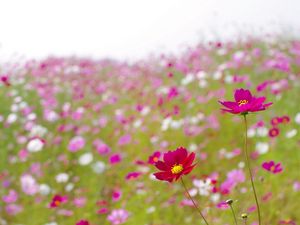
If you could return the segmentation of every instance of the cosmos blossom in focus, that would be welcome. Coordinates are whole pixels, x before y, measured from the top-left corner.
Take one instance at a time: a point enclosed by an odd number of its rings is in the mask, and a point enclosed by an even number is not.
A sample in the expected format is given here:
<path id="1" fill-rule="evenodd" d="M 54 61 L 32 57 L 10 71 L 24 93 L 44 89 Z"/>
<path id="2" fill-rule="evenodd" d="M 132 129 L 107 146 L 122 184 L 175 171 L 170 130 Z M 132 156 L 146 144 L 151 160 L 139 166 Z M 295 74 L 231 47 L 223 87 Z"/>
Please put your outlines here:
<path id="1" fill-rule="evenodd" d="M 268 103 L 264 104 L 264 103 L 266 99 L 265 97 L 254 97 L 249 90 L 241 89 L 236 89 L 234 95 L 235 101 L 218 101 L 224 106 L 226 107 L 221 110 L 234 114 L 246 114 L 250 112 L 254 112 L 261 111 L 265 110 L 268 106 L 272 105 L 272 103 Z"/>
<path id="2" fill-rule="evenodd" d="M 262 165 L 263 168 L 268 171 L 273 173 L 274 174 L 282 172 L 283 168 L 282 169 L 281 163 L 277 163 L 277 164 L 273 161 L 269 161 L 271 162 L 264 162 Z"/>
<path id="3" fill-rule="evenodd" d="M 169 151 L 163 155 L 163 160 L 165 161 L 159 161 L 154 165 L 163 172 L 159 172 L 153 174 L 159 180 L 164 180 L 169 182 L 173 182 L 174 180 L 178 180 L 181 176 L 189 174 L 193 169 L 195 167 L 195 163 L 193 166 L 192 164 L 195 158 L 195 153 L 191 152 L 189 155 L 187 149 L 180 147 L 175 150 L 175 151 Z"/>

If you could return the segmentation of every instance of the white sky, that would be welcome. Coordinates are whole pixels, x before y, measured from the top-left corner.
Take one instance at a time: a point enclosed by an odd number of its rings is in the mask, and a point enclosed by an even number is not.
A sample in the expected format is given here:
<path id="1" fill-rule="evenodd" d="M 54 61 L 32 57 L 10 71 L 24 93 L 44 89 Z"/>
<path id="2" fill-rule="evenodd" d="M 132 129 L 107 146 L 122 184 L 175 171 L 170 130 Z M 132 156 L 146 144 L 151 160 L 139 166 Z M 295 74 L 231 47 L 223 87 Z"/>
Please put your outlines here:
<path id="1" fill-rule="evenodd" d="M 209 39 L 213 37 L 230 38 L 237 37 L 236 33 L 244 32 L 263 33 L 284 27 L 291 31 L 300 33 L 300 0 L 105 0 L 0 0 L 0 60 L 9 60 L 21 55 L 28 58 L 44 57 L 50 55 L 70 55 L 74 54 L 82 56 L 111 57 L 118 59 L 135 59 L 163 51 L 170 52 L 176 52 L 184 46 L 191 45 L 204 38 Z"/>

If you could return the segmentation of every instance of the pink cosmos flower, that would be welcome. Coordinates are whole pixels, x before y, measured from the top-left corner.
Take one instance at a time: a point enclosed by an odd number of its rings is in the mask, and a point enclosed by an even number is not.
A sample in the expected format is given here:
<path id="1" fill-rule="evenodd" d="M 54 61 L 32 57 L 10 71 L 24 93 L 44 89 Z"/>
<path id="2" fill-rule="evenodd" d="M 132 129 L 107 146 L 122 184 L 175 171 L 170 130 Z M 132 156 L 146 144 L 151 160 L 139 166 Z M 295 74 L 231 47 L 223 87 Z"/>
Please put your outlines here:
<path id="1" fill-rule="evenodd" d="M 77 225 L 89 225 L 89 222 L 86 220 L 80 220 L 80 221 L 75 224 Z"/>
<path id="2" fill-rule="evenodd" d="M 9 81 L 9 79 L 7 75 L 1 75 L 1 81 L 4 85 L 9 86 L 11 85 Z"/>
<path id="3" fill-rule="evenodd" d="M 78 197 L 77 199 L 76 197 L 73 201 L 73 204 L 77 207 L 79 208 L 84 206 L 86 203 L 86 198 L 84 197 Z"/>
<path id="4" fill-rule="evenodd" d="M 132 180 L 137 178 L 143 173 L 139 172 L 131 172 L 126 175 L 126 180 Z"/>
<path id="5" fill-rule="evenodd" d="M 224 111 L 229 112 L 233 114 L 246 114 L 250 112 L 253 112 L 265 110 L 268 106 L 272 105 L 272 103 L 268 103 L 264 104 L 264 101 L 267 99 L 264 97 L 259 97 L 257 98 L 253 96 L 249 90 L 241 89 L 236 89 L 235 92 L 234 96 L 235 100 L 234 102 L 230 101 L 219 101 L 222 105 L 226 107 L 226 108 L 221 109 Z"/>
<path id="6" fill-rule="evenodd" d="M 282 119 L 279 117 L 273 117 L 271 120 L 271 124 L 274 126 L 276 126 L 282 122 Z"/>
<path id="7" fill-rule="evenodd" d="M 153 165 L 158 162 L 161 156 L 161 153 L 158 151 L 154 152 L 150 157 L 149 155 L 148 162 L 148 163 Z"/>
<path id="8" fill-rule="evenodd" d="M 115 164 L 120 162 L 121 160 L 121 155 L 119 154 L 115 154 L 111 156 L 110 159 L 110 164 Z"/>
<path id="9" fill-rule="evenodd" d="M 290 219 L 286 219 L 288 220 L 283 220 L 279 221 L 279 224 L 282 225 L 296 225 L 296 222 Z"/>
<path id="10" fill-rule="evenodd" d="M 5 209 L 7 213 L 7 214 L 11 215 L 15 215 L 21 212 L 22 210 L 23 212 L 23 207 L 19 205 L 15 204 L 8 204 L 5 208 Z"/>
<path id="11" fill-rule="evenodd" d="M 111 222 L 112 225 L 117 225 L 122 224 L 126 222 L 129 216 L 129 214 L 126 210 L 122 209 L 116 209 L 118 210 L 114 210 L 108 215 L 107 219 Z"/>
<path id="12" fill-rule="evenodd" d="M 80 136 L 75 136 L 77 137 L 73 137 L 70 142 L 68 146 L 68 148 L 71 152 L 75 152 L 81 149 L 85 146 L 85 142 L 84 138 Z"/>
<path id="13" fill-rule="evenodd" d="M 29 195 L 33 195 L 37 193 L 39 189 L 39 186 L 36 181 L 31 175 L 27 174 L 23 175 L 22 175 L 20 179 L 21 180 L 21 184 L 22 190 L 25 194 Z"/>
<path id="14" fill-rule="evenodd" d="M 269 132 L 269 136 L 271 137 L 275 137 L 279 135 L 279 129 L 275 127 L 274 127 L 270 129 Z"/>
<path id="15" fill-rule="evenodd" d="M 97 209 L 97 214 L 107 214 L 109 212 L 108 208 L 104 207 L 102 209 L 101 207 L 98 211 Z"/>
<path id="16" fill-rule="evenodd" d="M 4 196 L 2 197 L 4 198 L 2 198 L 4 202 L 9 203 L 13 203 L 17 201 L 18 197 L 18 193 L 14 190 L 9 190 L 9 191 L 8 195 Z"/>
<path id="17" fill-rule="evenodd" d="M 129 134 L 127 134 L 121 137 L 120 138 L 118 141 L 118 145 L 122 146 L 125 145 L 129 144 L 131 141 L 131 135 Z"/>
<path id="18" fill-rule="evenodd" d="M 112 195 L 112 199 L 114 202 L 119 201 L 122 195 L 122 192 L 119 190 L 115 190 Z"/>
<path id="19" fill-rule="evenodd" d="M 56 195 L 52 198 L 51 204 L 50 202 L 50 207 L 53 208 L 55 208 L 61 205 L 61 203 L 63 203 L 67 201 L 67 197 L 66 196 Z"/>
<path id="20" fill-rule="evenodd" d="M 216 207 L 223 210 L 226 209 L 228 209 L 230 206 L 224 201 L 220 202 L 219 202 Z"/>
<path id="21" fill-rule="evenodd" d="M 230 193 L 232 189 L 238 185 L 240 183 L 244 182 L 245 180 L 245 175 L 243 171 L 241 170 L 233 170 L 229 172 L 228 171 L 227 178 L 221 185 L 220 188 L 221 193 L 226 194 Z"/>
<path id="22" fill-rule="evenodd" d="M 264 162 L 262 165 L 263 168 L 268 171 L 272 172 L 274 174 L 282 172 L 283 168 L 282 169 L 281 163 L 274 164 L 276 163 L 273 161 L 269 161 L 271 162 Z"/>

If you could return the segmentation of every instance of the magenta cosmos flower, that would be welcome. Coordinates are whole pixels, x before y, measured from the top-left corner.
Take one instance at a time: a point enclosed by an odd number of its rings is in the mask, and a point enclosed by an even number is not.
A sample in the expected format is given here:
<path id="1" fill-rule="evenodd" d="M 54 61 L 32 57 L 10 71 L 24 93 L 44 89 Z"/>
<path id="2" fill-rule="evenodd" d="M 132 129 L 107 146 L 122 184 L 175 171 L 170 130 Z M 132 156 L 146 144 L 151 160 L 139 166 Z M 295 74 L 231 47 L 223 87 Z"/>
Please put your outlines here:
<path id="1" fill-rule="evenodd" d="M 283 168 L 282 169 L 281 163 L 277 163 L 277 164 L 273 161 L 269 161 L 271 162 L 264 162 L 262 165 L 263 168 L 268 171 L 273 173 L 274 174 L 282 172 Z"/>
<path id="2" fill-rule="evenodd" d="M 221 110 L 235 114 L 244 114 L 244 115 L 250 112 L 253 112 L 262 111 L 272 104 L 273 103 L 268 103 L 264 104 L 264 103 L 266 99 L 265 97 L 254 97 L 249 90 L 241 89 L 236 89 L 234 95 L 235 101 L 219 101 L 222 105 L 226 107 Z"/>
<path id="3" fill-rule="evenodd" d="M 51 204 L 50 202 L 50 207 L 53 208 L 55 208 L 59 206 L 63 203 L 67 201 L 67 197 L 66 196 L 56 195 L 52 198 Z"/>
<path id="4" fill-rule="evenodd" d="M 80 220 L 80 221 L 75 224 L 77 225 L 89 225 L 89 222 L 86 220 Z"/>
<path id="5" fill-rule="evenodd" d="M 177 180 L 182 176 L 187 174 L 191 172 L 195 166 L 195 163 L 193 166 L 192 164 L 195 158 L 195 153 L 192 153 L 188 154 L 188 152 L 185 148 L 181 147 L 180 147 L 173 151 L 169 151 L 163 155 L 163 160 L 165 161 L 159 161 L 154 165 L 163 172 L 159 172 L 153 174 L 159 180 L 164 180 L 170 182 Z"/>

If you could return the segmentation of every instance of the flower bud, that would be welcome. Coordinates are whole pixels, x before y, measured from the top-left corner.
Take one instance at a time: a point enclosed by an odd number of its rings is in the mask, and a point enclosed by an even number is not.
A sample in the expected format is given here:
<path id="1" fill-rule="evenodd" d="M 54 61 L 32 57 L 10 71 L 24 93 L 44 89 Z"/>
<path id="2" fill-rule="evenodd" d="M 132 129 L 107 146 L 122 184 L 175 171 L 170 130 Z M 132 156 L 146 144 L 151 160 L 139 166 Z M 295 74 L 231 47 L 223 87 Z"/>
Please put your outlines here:
<path id="1" fill-rule="evenodd" d="M 229 205 L 230 205 L 234 202 L 233 201 L 232 199 L 228 199 L 227 201 L 226 199 L 226 203 Z"/>
<path id="2" fill-rule="evenodd" d="M 241 214 L 242 219 L 247 219 L 248 218 L 248 214 L 246 213 L 242 213 L 244 214 Z"/>

